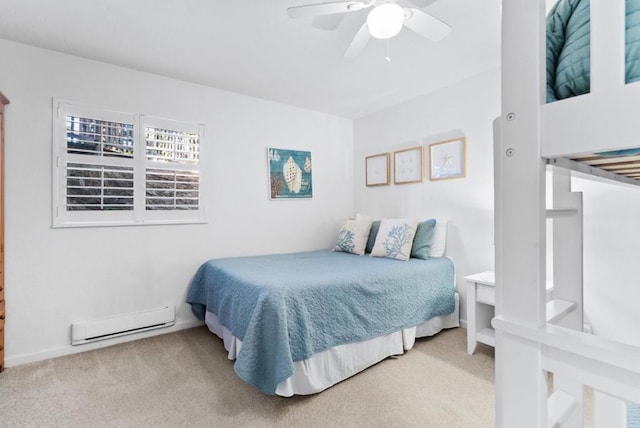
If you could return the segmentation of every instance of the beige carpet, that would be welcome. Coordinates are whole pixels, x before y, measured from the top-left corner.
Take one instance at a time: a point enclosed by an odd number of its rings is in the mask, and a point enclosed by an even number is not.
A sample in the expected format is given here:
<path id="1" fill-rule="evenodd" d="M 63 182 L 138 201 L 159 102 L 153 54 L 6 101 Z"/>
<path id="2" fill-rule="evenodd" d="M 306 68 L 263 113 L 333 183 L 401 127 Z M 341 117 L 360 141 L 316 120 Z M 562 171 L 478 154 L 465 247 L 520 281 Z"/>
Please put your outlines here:
<path id="1" fill-rule="evenodd" d="M 205 326 L 41 362 L 6 369 L 0 376 L 0 427 L 352 427 L 493 427 L 494 362 L 492 349 L 481 344 L 473 357 L 466 354 L 466 329 L 446 330 L 433 338 L 418 340 L 414 349 L 399 358 L 388 359 L 319 394 L 289 398 L 265 395 L 242 381 L 236 376 L 219 339 L 208 332 Z"/>

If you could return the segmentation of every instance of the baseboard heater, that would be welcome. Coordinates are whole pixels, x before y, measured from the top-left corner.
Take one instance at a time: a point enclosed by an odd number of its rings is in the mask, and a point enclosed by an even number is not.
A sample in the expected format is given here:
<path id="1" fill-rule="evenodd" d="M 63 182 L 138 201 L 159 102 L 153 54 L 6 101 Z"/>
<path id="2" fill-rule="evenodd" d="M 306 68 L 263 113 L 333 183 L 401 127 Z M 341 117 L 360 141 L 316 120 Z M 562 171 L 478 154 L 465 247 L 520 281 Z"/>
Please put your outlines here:
<path id="1" fill-rule="evenodd" d="M 175 312 L 174 308 L 171 304 L 170 306 L 138 312 L 107 317 L 99 319 L 74 323 L 71 326 L 71 345 L 78 345 L 140 332 L 171 326 L 175 324 Z"/>

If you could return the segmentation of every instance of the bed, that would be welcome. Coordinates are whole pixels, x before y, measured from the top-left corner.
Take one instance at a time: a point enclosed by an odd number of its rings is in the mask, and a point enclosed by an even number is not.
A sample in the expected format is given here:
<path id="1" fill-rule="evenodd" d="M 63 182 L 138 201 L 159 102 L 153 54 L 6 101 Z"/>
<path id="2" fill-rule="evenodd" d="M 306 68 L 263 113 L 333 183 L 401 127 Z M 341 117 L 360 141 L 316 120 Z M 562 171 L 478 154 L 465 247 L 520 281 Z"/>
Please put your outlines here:
<path id="1" fill-rule="evenodd" d="M 591 62 L 590 47 L 590 0 L 562 0 L 557 2 L 549 12 L 546 22 L 546 38 L 547 60 L 546 68 L 547 82 L 547 102 L 549 103 L 590 93 L 591 86 L 590 75 Z M 550 160 L 550 164 L 592 173 L 588 169 L 597 168 L 612 174 L 609 178 L 629 183 L 628 178 L 636 182 L 640 177 L 640 148 L 627 149 L 575 155 L 568 160 Z M 624 60 L 624 83 L 629 84 L 640 80 L 640 1 L 625 0 Z M 627 428 L 640 428 L 640 404 L 627 403 Z"/>
<path id="2" fill-rule="evenodd" d="M 591 86 L 590 5 L 589 0 L 561 0 L 556 3 L 548 13 L 546 27 L 546 54 L 547 58 L 546 71 L 546 96 L 549 103 L 590 93 Z M 570 162 L 562 165 L 587 172 L 593 167 L 634 180 L 640 179 L 640 148 L 625 149 L 594 153 L 587 153 L 571 157 L 571 161 L 581 164 L 581 167 Z M 624 83 L 629 84 L 640 80 L 640 1 L 626 0 L 624 43 L 625 54 Z"/>
<path id="3" fill-rule="evenodd" d="M 496 427 L 583 426 L 585 416 L 591 415 L 594 427 L 635 428 L 640 420 L 640 347 L 584 333 L 583 249 L 584 235 L 582 194 L 572 190 L 571 175 L 564 168 L 638 186 L 640 127 L 637 114 L 640 108 L 638 11 L 640 4 L 637 0 L 559 0 L 545 18 L 545 0 L 516 0 L 502 3 L 502 115 L 495 123 L 496 290 L 498 315 L 492 321 L 496 337 Z M 546 275 L 553 275 L 554 299 L 545 305 L 543 297 Z M 592 412 L 585 412 L 584 386 L 593 390 Z M 553 390 L 547 394 L 547 373 L 554 374 Z M 548 247 L 553 249 L 553 263 L 548 267 Z M 544 163 L 555 165 L 550 174 Z"/>
<path id="4" fill-rule="evenodd" d="M 317 393 L 392 355 L 399 355 L 413 347 L 415 338 L 432 335 L 443 329 L 459 326 L 458 316 L 459 300 L 454 290 L 455 280 L 454 264 L 449 257 L 409 258 L 402 262 L 391 258 L 352 254 L 342 251 L 318 250 L 298 253 L 226 258 L 210 260 L 199 268 L 189 286 L 187 300 L 197 318 L 204 319 L 210 330 L 222 339 L 231 359 L 235 359 L 234 370 L 241 379 L 266 393 L 286 396 Z"/>

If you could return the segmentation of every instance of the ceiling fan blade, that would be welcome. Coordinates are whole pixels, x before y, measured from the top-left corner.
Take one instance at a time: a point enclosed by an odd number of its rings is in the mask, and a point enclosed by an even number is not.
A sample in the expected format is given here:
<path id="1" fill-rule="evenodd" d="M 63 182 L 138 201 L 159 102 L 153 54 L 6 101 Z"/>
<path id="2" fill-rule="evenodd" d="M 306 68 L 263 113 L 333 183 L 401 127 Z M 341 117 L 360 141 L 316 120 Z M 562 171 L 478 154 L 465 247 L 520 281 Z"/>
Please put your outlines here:
<path id="1" fill-rule="evenodd" d="M 416 7 L 420 9 L 423 9 L 428 6 L 436 2 L 438 0 L 405 0 L 405 3 L 410 3 L 414 5 Z"/>
<path id="2" fill-rule="evenodd" d="M 364 49 L 369 41 L 371 37 L 366 23 L 363 24 L 354 37 L 351 42 L 344 54 L 344 57 L 354 57 L 359 55 Z"/>
<path id="3" fill-rule="evenodd" d="M 349 12 L 363 9 L 371 6 L 373 2 L 351 1 L 342 1 L 338 2 L 333 2 L 307 5 L 290 7 L 287 9 L 287 13 L 290 18 L 294 18 L 313 17 L 322 15 L 326 15 Z"/>
<path id="4" fill-rule="evenodd" d="M 344 20 L 345 14 L 334 14 L 328 15 L 318 16 L 313 19 L 312 26 L 315 28 L 323 30 L 336 30 L 343 20 Z"/>
<path id="5" fill-rule="evenodd" d="M 452 27 L 440 20 L 427 13 L 415 8 L 404 8 L 408 16 L 405 18 L 404 25 L 425 38 L 435 41 L 439 41 L 446 36 L 452 31 Z"/>

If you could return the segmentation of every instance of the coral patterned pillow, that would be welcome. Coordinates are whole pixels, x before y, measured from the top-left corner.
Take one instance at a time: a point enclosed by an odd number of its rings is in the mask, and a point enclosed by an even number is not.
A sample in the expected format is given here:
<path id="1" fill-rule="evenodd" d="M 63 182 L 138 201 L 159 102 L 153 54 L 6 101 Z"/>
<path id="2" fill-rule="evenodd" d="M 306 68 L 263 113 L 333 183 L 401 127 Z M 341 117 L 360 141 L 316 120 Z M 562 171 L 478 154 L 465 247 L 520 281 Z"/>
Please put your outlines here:
<path id="1" fill-rule="evenodd" d="M 364 253 L 371 226 L 371 220 L 357 220 L 347 219 L 340 230 L 334 251 L 340 251 L 359 255 L 363 255 Z"/>
<path id="2" fill-rule="evenodd" d="M 375 243 L 371 253 L 372 257 L 383 257 L 401 260 L 408 260 L 410 256 L 412 246 L 418 223 L 416 220 L 400 219 L 383 219 L 381 221 Z"/>

